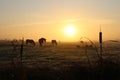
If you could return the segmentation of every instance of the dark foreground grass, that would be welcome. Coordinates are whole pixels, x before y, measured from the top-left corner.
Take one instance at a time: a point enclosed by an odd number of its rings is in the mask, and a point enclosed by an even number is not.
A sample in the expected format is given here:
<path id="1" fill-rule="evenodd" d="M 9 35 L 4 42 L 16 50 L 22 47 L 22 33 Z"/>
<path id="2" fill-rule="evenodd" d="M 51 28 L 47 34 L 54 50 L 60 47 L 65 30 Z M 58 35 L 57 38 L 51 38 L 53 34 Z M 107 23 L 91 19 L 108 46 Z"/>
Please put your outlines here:
<path id="1" fill-rule="evenodd" d="M 73 62 L 75 63 L 69 64 L 72 66 L 59 66 L 55 68 L 53 67 L 42 67 L 26 65 L 23 66 L 19 65 L 8 67 L 7 66 L 1 67 L 0 72 L 0 80 L 120 80 L 120 64 L 110 61 L 105 61 L 104 60 L 103 65 L 99 65 L 99 64 L 92 66 L 91 67 L 85 66 L 78 62 Z"/>

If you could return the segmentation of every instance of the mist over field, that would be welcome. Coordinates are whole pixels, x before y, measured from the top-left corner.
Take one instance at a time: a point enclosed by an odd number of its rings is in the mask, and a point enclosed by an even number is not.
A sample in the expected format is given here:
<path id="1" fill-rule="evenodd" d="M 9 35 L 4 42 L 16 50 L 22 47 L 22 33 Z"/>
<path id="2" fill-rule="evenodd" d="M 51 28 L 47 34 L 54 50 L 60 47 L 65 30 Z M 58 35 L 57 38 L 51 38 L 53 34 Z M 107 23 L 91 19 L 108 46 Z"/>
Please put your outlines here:
<path id="1" fill-rule="evenodd" d="M 120 0 L 0 0 L 0 80 L 120 80 L 120 21 Z"/>
<path id="2" fill-rule="evenodd" d="M 105 41 L 104 45 L 103 43 L 102 65 L 101 66 L 101 62 L 99 59 L 99 44 L 97 43 L 94 44 L 97 46 L 98 52 L 96 51 L 96 47 L 88 41 L 84 41 L 84 44 L 80 42 L 76 42 L 72 43 L 68 42 L 60 42 L 56 45 L 54 45 L 50 42 L 47 42 L 40 46 L 37 41 L 35 46 L 31 45 L 33 44 L 27 44 L 29 45 L 24 44 L 23 48 L 22 59 L 22 63 L 21 60 L 21 41 L 17 43 L 16 47 L 12 45 L 11 41 L 0 41 L 0 79 L 3 80 L 42 80 L 54 80 L 58 79 L 67 80 L 92 80 L 97 80 L 95 79 L 101 80 L 99 79 L 105 80 L 103 79 L 110 80 L 118 80 L 120 79 L 119 75 L 120 71 L 119 62 L 120 64 L 120 58 L 119 60 L 120 54 L 120 42 L 118 41 L 119 42 L 108 40 L 110 41 Z"/>

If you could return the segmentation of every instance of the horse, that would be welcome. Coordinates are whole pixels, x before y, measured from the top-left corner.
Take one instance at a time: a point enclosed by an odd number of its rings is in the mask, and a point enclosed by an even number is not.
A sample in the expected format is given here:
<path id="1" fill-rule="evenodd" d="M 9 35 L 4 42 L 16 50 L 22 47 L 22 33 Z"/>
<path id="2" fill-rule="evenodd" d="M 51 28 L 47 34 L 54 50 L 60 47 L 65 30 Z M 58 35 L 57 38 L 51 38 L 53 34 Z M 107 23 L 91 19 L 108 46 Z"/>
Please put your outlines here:
<path id="1" fill-rule="evenodd" d="M 53 46 L 56 45 L 57 45 L 57 41 L 55 40 L 51 40 L 51 42 Z"/>
<path id="2" fill-rule="evenodd" d="M 40 46 L 44 45 L 43 44 L 44 42 L 45 44 L 46 40 L 45 38 L 40 38 L 39 41 Z"/>
<path id="3" fill-rule="evenodd" d="M 34 40 L 30 39 L 27 39 L 26 41 L 26 45 L 30 44 L 34 46 L 35 46 L 35 44 Z"/>
<path id="4" fill-rule="evenodd" d="M 13 51 L 17 51 L 16 50 L 19 44 L 18 41 L 19 40 L 13 39 L 11 42 L 13 49 Z"/>

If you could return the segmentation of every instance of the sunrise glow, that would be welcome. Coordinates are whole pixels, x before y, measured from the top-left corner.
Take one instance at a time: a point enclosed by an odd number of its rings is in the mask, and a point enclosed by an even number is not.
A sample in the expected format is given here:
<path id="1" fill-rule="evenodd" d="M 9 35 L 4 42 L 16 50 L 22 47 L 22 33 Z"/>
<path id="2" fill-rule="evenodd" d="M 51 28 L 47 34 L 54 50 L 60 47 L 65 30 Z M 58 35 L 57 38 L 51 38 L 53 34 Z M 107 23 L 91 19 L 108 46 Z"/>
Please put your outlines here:
<path id="1" fill-rule="evenodd" d="M 103 34 L 104 36 L 104 40 L 115 39 L 120 40 L 119 33 L 120 35 L 120 22 L 119 24 L 120 16 L 120 0 L 11 0 L 0 0 L 0 40 L 4 40 L 21 39 L 22 36 L 26 39 L 33 39 L 37 41 L 38 41 L 39 38 L 44 37 L 48 40 L 46 41 L 52 41 L 50 40 L 54 39 L 62 41 L 78 41 L 80 37 L 84 36 L 96 41 L 98 41 L 99 25 L 101 25 Z"/>
<path id="2" fill-rule="evenodd" d="M 69 36 L 74 36 L 76 32 L 76 30 L 74 26 L 70 25 L 68 26 L 66 26 L 64 30 L 65 34 Z"/>

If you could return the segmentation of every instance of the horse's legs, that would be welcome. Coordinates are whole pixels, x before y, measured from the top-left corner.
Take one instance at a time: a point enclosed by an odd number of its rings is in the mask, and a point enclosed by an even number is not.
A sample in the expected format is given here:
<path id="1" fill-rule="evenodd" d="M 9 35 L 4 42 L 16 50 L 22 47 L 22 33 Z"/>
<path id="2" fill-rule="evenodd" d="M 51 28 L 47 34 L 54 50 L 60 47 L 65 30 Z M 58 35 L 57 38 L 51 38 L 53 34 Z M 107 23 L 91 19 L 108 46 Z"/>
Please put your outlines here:
<path id="1" fill-rule="evenodd" d="M 40 46 L 42 46 L 42 43 L 40 41 Z"/>

